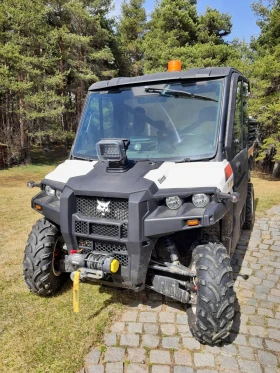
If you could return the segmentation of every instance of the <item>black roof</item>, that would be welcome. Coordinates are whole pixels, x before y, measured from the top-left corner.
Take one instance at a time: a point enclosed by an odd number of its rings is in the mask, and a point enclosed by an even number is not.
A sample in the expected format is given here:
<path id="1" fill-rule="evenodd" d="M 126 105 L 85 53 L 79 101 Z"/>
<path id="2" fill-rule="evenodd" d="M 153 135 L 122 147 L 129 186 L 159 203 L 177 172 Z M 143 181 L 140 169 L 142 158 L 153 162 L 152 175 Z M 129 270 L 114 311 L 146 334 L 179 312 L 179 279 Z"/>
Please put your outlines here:
<path id="1" fill-rule="evenodd" d="M 186 71 L 169 72 L 150 74 L 134 77 L 124 77 L 114 78 L 110 80 L 97 82 L 90 86 L 89 91 L 96 91 L 108 88 L 117 87 L 128 85 L 140 84 L 161 81 L 166 81 L 184 79 L 214 78 L 224 77 L 230 75 L 234 72 L 241 74 L 239 71 L 231 67 L 210 67 L 208 68 L 193 68 Z"/>

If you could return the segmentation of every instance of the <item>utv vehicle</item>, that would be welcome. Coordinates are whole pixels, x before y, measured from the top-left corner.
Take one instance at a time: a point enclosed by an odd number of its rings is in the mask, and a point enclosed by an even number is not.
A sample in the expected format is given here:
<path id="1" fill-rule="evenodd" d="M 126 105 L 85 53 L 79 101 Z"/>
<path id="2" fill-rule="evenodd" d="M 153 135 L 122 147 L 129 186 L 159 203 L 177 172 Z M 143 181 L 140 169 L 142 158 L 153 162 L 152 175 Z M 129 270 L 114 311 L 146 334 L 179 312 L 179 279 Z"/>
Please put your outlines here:
<path id="1" fill-rule="evenodd" d="M 90 87 L 79 127 L 69 158 L 38 183 L 28 182 L 29 187 L 38 186 L 41 190 L 32 200 L 32 208 L 44 216 L 33 227 L 28 239 L 23 263 L 25 282 L 31 291 L 42 296 L 50 296 L 59 290 L 69 273 L 79 271 L 80 279 L 139 292 L 147 288 L 186 304 L 190 329 L 196 339 L 211 346 L 227 338 L 232 326 L 235 299 L 233 275 L 230 259 L 239 240 L 242 228 L 252 229 L 254 221 L 254 193 L 250 178 L 253 148 L 249 141 L 250 136 L 248 110 L 249 82 L 241 73 L 233 68 L 196 68 L 185 71 L 172 71 L 129 78 L 116 78 L 95 83 Z"/>

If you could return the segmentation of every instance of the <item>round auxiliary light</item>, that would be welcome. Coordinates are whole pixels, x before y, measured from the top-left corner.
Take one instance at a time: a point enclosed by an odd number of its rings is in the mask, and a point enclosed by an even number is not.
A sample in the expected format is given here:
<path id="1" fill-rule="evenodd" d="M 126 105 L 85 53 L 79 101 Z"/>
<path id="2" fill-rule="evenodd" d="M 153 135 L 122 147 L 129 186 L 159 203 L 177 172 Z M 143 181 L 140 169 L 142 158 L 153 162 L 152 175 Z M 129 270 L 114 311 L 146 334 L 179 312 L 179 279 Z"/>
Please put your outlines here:
<path id="1" fill-rule="evenodd" d="M 56 193 L 56 197 L 60 200 L 62 192 L 60 190 L 56 190 L 55 195 Z"/>
<path id="2" fill-rule="evenodd" d="M 45 191 L 47 194 L 47 195 L 52 197 L 55 196 L 55 189 L 51 188 L 50 186 L 46 185 L 45 187 Z"/>
<path id="3" fill-rule="evenodd" d="M 194 206 L 202 208 L 207 206 L 208 205 L 210 201 L 210 197 L 208 195 L 204 194 L 196 194 L 192 196 L 192 201 L 194 205 Z"/>
<path id="4" fill-rule="evenodd" d="M 182 203 L 182 199 L 177 196 L 173 196 L 171 197 L 167 197 L 166 200 L 166 204 L 169 209 L 175 210 L 181 207 Z"/>

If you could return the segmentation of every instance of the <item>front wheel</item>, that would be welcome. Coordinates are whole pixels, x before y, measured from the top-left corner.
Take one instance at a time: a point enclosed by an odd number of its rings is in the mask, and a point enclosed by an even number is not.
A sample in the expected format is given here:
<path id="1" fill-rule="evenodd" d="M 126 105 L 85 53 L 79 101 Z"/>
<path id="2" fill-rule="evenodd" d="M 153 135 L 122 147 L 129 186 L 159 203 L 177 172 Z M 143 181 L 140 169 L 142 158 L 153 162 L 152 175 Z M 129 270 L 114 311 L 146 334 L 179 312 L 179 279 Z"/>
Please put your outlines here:
<path id="1" fill-rule="evenodd" d="M 234 312 L 234 304 L 235 296 L 233 288 L 234 283 L 232 273 L 232 269 L 230 265 L 230 259 L 224 246 L 219 243 L 209 243 L 195 247 L 193 253 L 193 266 L 196 271 L 196 277 L 195 281 L 197 285 L 197 292 L 193 299 L 194 304 L 187 310 L 189 326 L 192 333 L 195 338 L 202 343 L 212 345 L 219 343 L 228 336 L 232 327 Z"/>
<path id="2" fill-rule="evenodd" d="M 23 266 L 23 273 L 26 284 L 30 291 L 41 296 L 48 296 L 52 295 L 58 291 L 65 281 L 67 274 L 59 271 L 59 261 L 64 258 L 63 243 L 62 235 L 56 226 L 46 219 L 39 219 L 33 227 L 28 239 L 25 251 Z"/>

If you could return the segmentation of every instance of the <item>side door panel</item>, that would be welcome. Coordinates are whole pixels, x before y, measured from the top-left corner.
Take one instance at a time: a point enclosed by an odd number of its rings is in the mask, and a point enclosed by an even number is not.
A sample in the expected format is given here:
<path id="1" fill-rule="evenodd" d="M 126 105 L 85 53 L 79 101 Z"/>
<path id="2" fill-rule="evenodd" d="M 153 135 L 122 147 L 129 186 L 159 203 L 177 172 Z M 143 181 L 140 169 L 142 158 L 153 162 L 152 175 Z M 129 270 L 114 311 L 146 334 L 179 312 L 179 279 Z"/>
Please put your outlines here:
<path id="1" fill-rule="evenodd" d="M 233 222 L 232 243 L 231 252 L 233 252 L 237 244 L 240 237 L 243 221 L 244 223 L 244 209 L 247 197 L 248 179 L 248 161 L 247 142 L 245 138 L 243 125 L 244 117 L 243 94 L 243 81 L 237 73 L 232 76 L 231 89 L 231 94 L 229 106 L 229 111 L 225 143 L 227 158 L 230 162 L 234 176 L 234 182 L 233 191 L 240 193 L 240 199 L 238 203 L 234 205 L 233 212 Z"/>

